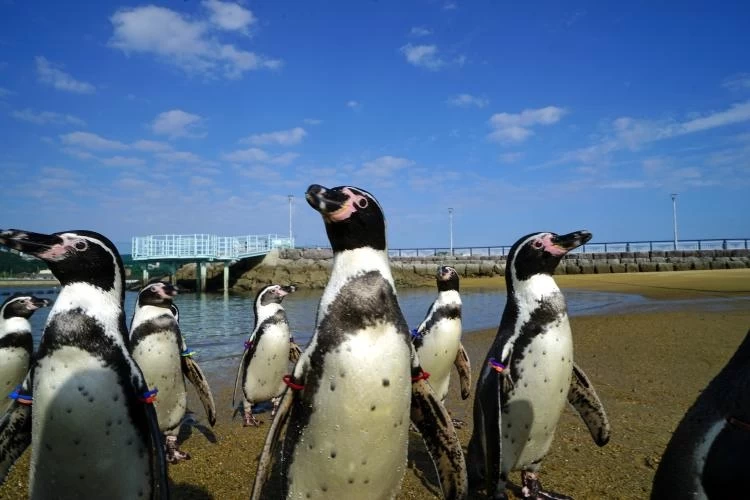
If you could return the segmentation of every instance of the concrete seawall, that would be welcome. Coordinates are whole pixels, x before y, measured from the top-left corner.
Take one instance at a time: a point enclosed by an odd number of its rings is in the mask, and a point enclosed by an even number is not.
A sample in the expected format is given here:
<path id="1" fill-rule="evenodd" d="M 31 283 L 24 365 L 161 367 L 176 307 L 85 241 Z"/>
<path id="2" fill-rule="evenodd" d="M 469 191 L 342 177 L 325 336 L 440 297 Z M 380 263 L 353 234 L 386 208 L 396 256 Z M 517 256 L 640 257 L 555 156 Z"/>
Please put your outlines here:
<path id="1" fill-rule="evenodd" d="M 735 249 L 730 250 L 624 252 L 606 253 L 577 253 L 566 256 L 556 270 L 556 274 L 590 274 L 722 269 L 750 268 L 750 249 Z M 252 291 L 270 283 L 294 283 L 303 288 L 322 288 L 326 285 L 332 264 L 332 253 L 330 249 L 284 249 L 273 251 L 263 258 L 246 259 L 230 266 L 230 290 L 237 292 Z M 438 265 L 449 265 L 455 268 L 461 277 L 488 277 L 505 274 L 506 257 L 494 256 L 438 256 L 434 257 L 396 257 L 391 259 L 394 278 L 398 286 L 407 287 L 434 286 L 434 277 Z M 208 271 L 207 289 L 212 292 L 222 289 L 222 265 L 209 265 Z M 190 288 L 195 279 L 195 264 L 183 266 L 176 274 L 180 284 Z"/>

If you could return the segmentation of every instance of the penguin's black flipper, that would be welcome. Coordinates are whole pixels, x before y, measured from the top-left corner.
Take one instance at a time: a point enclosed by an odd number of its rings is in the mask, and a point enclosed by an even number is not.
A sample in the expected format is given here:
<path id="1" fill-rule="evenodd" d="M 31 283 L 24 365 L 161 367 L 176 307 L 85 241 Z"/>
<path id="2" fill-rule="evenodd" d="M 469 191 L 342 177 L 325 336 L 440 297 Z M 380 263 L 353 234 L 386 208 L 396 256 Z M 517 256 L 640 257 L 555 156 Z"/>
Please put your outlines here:
<path id="1" fill-rule="evenodd" d="M 588 428 L 595 443 L 599 446 L 603 446 L 607 444 L 610 438 L 610 434 L 611 430 L 609 421 L 603 406 L 590 381 L 580 367 L 573 363 L 573 376 L 571 379 L 571 385 L 568 394 L 568 401 L 571 405 L 579 414 Z"/>
<path id="2" fill-rule="evenodd" d="M 170 494 L 168 481 L 165 450 L 162 443 L 163 435 L 159 428 L 156 412 L 153 404 L 149 403 L 142 404 L 148 425 L 153 451 L 151 463 L 152 473 L 152 499 L 169 500 Z"/>
<path id="3" fill-rule="evenodd" d="M 19 404 L 17 401 L 12 403 L 6 412 L 0 420 L 0 485 L 4 482 L 10 468 L 31 443 L 31 405 Z"/>
<path id="4" fill-rule="evenodd" d="M 196 361 L 191 356 L 181 356 L 183 374 L 191 383 L 195 388 L 198 394 L 208 418 L 209 423 L 213 427 L 216 421 L 216 410 L 213 396 L 209 385 L 206 378 Z"/>
<path id="5" fill-rule="evenodd" d="M 295 391 L 291 390 L 288 387 L 284 392 L 275 416 L 269 429 L 259 460 L 258 466 L 251 493 L 251 500 L 261 500 L 264 486 L 270 476 L 273 466 L 273 460 L 281 440 L 281 433 L 286 426 L 292 405 Z"/>
<path id="6" fill-rule="evenodd" d="M 299 345 L 290 338 L 290 345 L 289 358 L 290 362 L 295 363 L 297 362 L 303 352 Z"/>
<path id="7" fill-rule="evenodd" d="M 239 364 L 235 382 L 232 403 L 232 408 L 237 408 L 237 394 L 238 390 L 243 384 L 247 368 L 255 353 L 255 346 L 251 336 L 251 340 L 245 341 L 245 348 Z"/>
<path id="8" fill-rule="evenodd" d="M 750 418 L 739 419 L 735 417 L 728 417 L 726 423 L 714 440 L 709 449 L 701 476 L 701 483 L 708 498 L 736 498 L 745 497 L 750 489 L 750 475 L 747 474 L 748 467 L 747 453 L 750 448 Z"/>
<path id="9" fill-rule="evenodd" d="M 469 357 L 462 344 L 459 344 L 459 348 L 455 359 L 454 364 L 459 374 L 460 385 L 461 389 L 461 396 L 463 400 L 467 399 L 470 395 L 471 391 L 471 367 Z"/>
<path id="10" fill-rule="evenodd" d="M 421 434 L 438 472 L 443 493 L 445 499 L 465 499 L 468 495 L 468 486 L 467 471 L 462 449 L 449 415 L 434 393 L 431 387 L 423 377 L 412 382 L 411 413 L 410 418 Z M 423 373 L 419 367 L 417 373 Z"/>

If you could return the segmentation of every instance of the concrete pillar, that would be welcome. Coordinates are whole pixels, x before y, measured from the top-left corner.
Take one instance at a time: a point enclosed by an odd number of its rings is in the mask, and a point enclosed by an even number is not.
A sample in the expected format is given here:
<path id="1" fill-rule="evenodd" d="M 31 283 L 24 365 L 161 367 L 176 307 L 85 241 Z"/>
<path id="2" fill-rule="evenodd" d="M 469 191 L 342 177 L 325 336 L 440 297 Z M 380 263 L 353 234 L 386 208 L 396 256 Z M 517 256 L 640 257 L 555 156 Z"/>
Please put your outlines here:
<path id="1" fill-rule="evenodd" d="M 144 286 L 148 283 L 149 277 L 149 273 L 146 267 L 143 270 L 143 274 L 142 285 Z"/>
<path id="2" fill-rule="evenodd" d="M 229 262 L 225 260 L 223 268 L 223 290 L 225 294 L 228 292 L 229 288 Z"/>
<path id="3" fill-rule="evenodd" d="M 204 293 L 206 288 L 206 266 L 205 262 L 197 262 L 196 265 L 196 293 Z"/>

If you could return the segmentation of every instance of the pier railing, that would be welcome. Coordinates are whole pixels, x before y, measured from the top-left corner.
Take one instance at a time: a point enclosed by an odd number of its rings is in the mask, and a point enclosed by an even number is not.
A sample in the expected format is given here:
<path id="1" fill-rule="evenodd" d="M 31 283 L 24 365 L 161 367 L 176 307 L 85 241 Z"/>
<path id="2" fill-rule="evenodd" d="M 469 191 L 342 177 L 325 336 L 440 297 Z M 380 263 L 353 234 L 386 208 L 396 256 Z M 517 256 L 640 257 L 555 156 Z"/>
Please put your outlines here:
<path id="1" fill-rule="evenodd" d="M 275 248 L 294 248 L 294 239 L 273 234 L 264 235 L 220 236 L 208 234 L 166 234 L 132 237 L 132 260 L 235 260 L 264 254 Z"/>
<path id="2" fill-rule="evenodd" d="M 684 251 L 749 249 L 750 238 L 733 238 L 731 239 L 707 239 L 681 240 L 676 243 L 672 240 L 654 240 L 623 242 L 590 242 L 576 249 L 572 253 L 642 252 L 683 250 Z M 506 256 L 512 245 L 493 246 L 454 247 L 451 252 L 451 248 L 401 248 L 389 249 L 389 256 L 394 257 L 416 257 L 439 256 Z"/>

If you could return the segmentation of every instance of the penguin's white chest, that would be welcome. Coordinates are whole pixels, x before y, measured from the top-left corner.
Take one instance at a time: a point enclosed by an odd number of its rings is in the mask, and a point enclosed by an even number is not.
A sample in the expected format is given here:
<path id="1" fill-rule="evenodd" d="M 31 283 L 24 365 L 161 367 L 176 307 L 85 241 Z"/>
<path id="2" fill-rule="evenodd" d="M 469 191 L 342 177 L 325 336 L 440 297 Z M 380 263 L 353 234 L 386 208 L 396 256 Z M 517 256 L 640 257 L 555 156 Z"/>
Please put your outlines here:
<path id="1" fill-rule="evenodd" d="M 22 382 L 25 377 L 29 367 L 30 357 L 27 350 L 19 347 L 7 347 L 0 349 L 0 416 L 6 410 L 12 401 L 8 396 L 14 390 L 16 386 Z"/>
<path id="2" fill-rule="evenodd" d="M 516 361 L 521 358 L 517 368 L 518 373 L 501 417 L 502 421 L 502 467 L 505 472 L 531 467 L 546 455 L 552 442 L 557 424 L 566 403 L 572 375 L 573 349 L 571 330 L 566 316 L 560 320 L 547 326 L 542 332 L 534 336 L 521 352 L 514 351 L 511 364 L 515 365 Z M 517 339 L 516 349 L 521 345 Z"/>
<path id="3" fill-rule="evenodd" d="M 448 393 L 451 371 L 459 348 L 462 328 L 460 319 L 442 319 L 435 324 L 428 334 L 424 336 L 422 345 L 418 351 L 420 363 L 424 370 L 430 373 L 428 381 L 441 401 L 445 399 Z"/>
<path id="4" fill-rule="evenodd" d="M 133 350 L 133 358 L 141 369 L 149 389 L 158 389 L 158 393 L 154 404 L 160 429 L 162 432 L 173 429 L 180 425 L 186 410 L 186 388 L 182 370 L 180 353 L 175 332 L 168 330 L 150 334 L 142 339 Z"/>
<path id="5" fill-rule="evenodd" d="M 289 498 L 299 499 L 314 498 L 339 498 L 386 499 L 395 497 L 399 490 L 406 464 L 411 392 L 410 349 L 403 336 L 398 334 L 392 324 L 358 332 L 325 355 L 322 378 L 313 399 L 313 412 L 295 447 L 289 473 L 290 483 Z"/>
<path id="6" fill-rule="evenodd" d="M 89 353 L 74 347 L 62 347 L 40 360 L 35 371 L 32 413 L 32 451 L 30 471 L 30 497 L 42 499 L 51 498 L 88 498 L 93 494 L 102 498 L 146 498 L 150 496 L 151 482 L 149 463 L 150 452 L 146 436 L 140 434 L 130 418 L 125 399 L 125 393 L 115 372 Z"/>
<path id="7" fill-rule="evenodd" d="M 288 324 L 275 324 L 268 327 L 257 342 L 254 355 L 248 366 L 243 383 L 243 390 L 247 400 L 254 403 L 268 400 L 281 394 L 284 387 L 282 380 L 283 376 L 288 373 L 290 342 Z"/>

